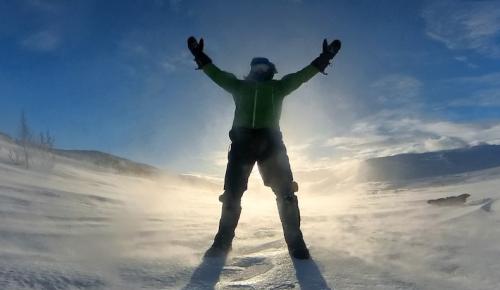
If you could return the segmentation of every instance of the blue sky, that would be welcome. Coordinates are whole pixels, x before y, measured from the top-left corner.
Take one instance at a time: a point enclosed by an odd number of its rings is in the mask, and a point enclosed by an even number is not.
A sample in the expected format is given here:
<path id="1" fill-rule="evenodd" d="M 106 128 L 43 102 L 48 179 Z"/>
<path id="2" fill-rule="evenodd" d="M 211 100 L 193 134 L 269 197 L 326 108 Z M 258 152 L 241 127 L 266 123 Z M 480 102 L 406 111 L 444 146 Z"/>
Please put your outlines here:
<path id="1" fill-rule="evenodd" d="M 270 1 L 194 1 L 182 0 L 160 1 L 62 1 L 24 0 L 0 2 L 0 131 L 15 135 L 21 110 L 25 110 L 32 128 L 37 131 L 49 130 L 55 135 L 57 147 L 101 150 L 176 171 L 217 175 L 223 175 L 234 106 L 230 97 L 196 69 L 185 45 L 189 35 L 205 37 L 207 52 L 218 66 L 241 77 L 248 73 L 251 57 L 266 56 L 276 64 L 279 78 L 308 64 L 320 53 L 322 38 L 340 38 L 344 46 L 325 76 L 320 74 L 288 97 L 285 103 L 281 124 L 294 169 L 306 171 L 329 167 L 340 160 L 358 159 L 404 152 L 417 152 L 453 148 L 485 142 L 500 143 L 500 6 L 498 1 L 311 1 L 274 0 Z"/>

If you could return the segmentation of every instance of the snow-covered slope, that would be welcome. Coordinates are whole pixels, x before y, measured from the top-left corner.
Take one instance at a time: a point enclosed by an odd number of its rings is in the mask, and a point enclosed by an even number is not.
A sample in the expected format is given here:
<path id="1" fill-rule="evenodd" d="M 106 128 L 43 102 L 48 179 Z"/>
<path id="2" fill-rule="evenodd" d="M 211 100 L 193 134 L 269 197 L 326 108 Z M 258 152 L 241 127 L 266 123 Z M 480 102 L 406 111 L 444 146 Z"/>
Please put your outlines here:
<path id="1" fill-rule="evenodd" d="M 149 176 L 161 174 L 160 170 L 152 166 L 145 164 L 136 162 L 123 158 L 119 157 L 106 153 L 98 151 L 88 150 L 66 150 L 56 149 L 52 151 L 55 153 L 55 154 L 77 160 L 84 161 L 91 164 L 102 167 L 106 167 L 112 169 L 121 173 L 126 173 L 136 175 L 145 176 Z"/>
<path id="2" fill-rule="evenodd" d="M 220 190 L 196 183 L 184 183 L 171 176 L 156 180 L 100 170 L 60 158 L 51 171 L 27 170 L 8 164 L 4 155 L 6 144 L 0 147 L 0 276 L 0 289 L 296 289 L 497 289 L 500 284 L 500 240 L 499 215 L 500 181 L 498 172 L 486 172 L 464 177 L 458 182 L 449 182 L 438 185 L 421 183 L 416 187 L 389 189 L 373 184 L 344 184 L 323 189 L 325 194 L 316 194 L 306 191 L 299 192 L 304 236 L 313 256 L 312 261 L 292 261 L 286 252 L 272 191 L 251 185 L 244 198 L 242 215 L 232 253 L 225 261 L 214 259 L 203 260 L 202 255 L 209 246 L 217 227 L 220 205 L 217 199 Z M 426 199 L 465 193 L 472 195 L 467 205 L 456 207 L 435 207 L 426 203 Z"/>
<path id="3" fill-rule="evenodd" d="M 364 161 L 359 171 L 360 179 L 368 181 L 396 181 L 435 177 L 487 169 L 496 167 L 500 167 L 500 145 L 492 145 L 484 144 L 481 145 L 463 148 L 431 152 L 400 154 L 392 156 L 374 158 Z"/>

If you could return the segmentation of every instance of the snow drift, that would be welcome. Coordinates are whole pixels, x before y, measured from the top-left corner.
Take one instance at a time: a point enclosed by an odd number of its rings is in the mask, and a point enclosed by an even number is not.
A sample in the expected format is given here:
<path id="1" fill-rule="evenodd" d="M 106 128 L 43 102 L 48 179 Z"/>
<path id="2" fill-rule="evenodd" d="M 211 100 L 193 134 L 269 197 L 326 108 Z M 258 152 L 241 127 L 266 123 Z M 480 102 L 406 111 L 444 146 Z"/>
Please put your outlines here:
<path id="1" fill-rule="evenodd" d="M 251 186 L 244 196 L 242 215 L 232 253 L 224 260 L 203 260 L 202 255 L 209 246 L 217 227 L 220 203 L 216 200 L 221 187 L 202 179 L 167 174 L 160 177 L 136 176 L 96 165 L 81 159 L 58 155 L 51 171 L 29 170 L 9 164 L 5 154 L 14 144 L 2 139 L 0 145 L 0 289 L 297 289 L 496 289 L 500 284 L 499 271 L 500 215 L 497 201 L 500 196 L 500 172 L 493 169 L 475 172 L 447 185 L 421 182 L 418 186 L 388 189 L 379 183 L 344 183 L 335 187 L 325 187 L 322 194 L 312 194 L 307 188 L 299 192 L 304 236 L 314 259 L 310 261 L 292 261 L 286 251 L 273 194 L 269 189 Z M 460 193 L 471 193 L 470 201 L 461 206 L 444 208 L 428 205 L 425 200 Z"/>

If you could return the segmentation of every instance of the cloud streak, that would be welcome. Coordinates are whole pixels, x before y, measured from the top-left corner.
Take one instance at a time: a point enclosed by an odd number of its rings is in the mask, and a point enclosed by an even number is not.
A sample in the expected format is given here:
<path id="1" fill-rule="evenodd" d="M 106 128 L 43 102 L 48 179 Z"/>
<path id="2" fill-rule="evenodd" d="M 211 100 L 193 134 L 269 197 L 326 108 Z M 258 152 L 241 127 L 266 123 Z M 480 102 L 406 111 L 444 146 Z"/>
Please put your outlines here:
<path id="1" fill-rule="evenodd" d="M 341 150 L 348 154 L 352 154 L 354 158 L 363 159 L 404 153 L 433 151 L 457 148 L 480 144 L 485 142 L 495 144 L 500 144 L 500 123 L 487 124 L 481 123 L 458 123 L 447 121 L 436 121 L 417 118 L 400 118 L 399 114 L 386 114 L 380 114 L 359 122 L 353 126 L 352 131 L 348 134 L 331 138 L 324 145 Z"/>
<path id="2" fill-rule="evenodd" d="M 458 98 L 452 101 L 448 106 L 455 107 L 500 107 L 500 73 L 495 72 L 476 76 L 464 77 L 448 80 L 447 82 L 453 86 L 465 86 L 472 89 L 467 96 Z"/>
<path id="3" fill-rule="evenodd" d="M 61 39 L 59 35 L 54 31 L 46 29 L 48 30 L 45 30 L 38 31 L 29 35 L 21 41 L 21 46 L 26 49 L 34 51 L 44 52 L 48 52 L 56 50 L 61 44 Z"/>
<path id="4" fill-rule="evenodd" d="M 398 106 L 404 104 L 408 105 L 417 102 L 422 84 L 420 81 L 414 77 L 400 74 L 391 74 L 383 77 L 373 82 L 370 87 L 377 96 L 377 100 L 381 103 L 385 105 Z"/>
<path id="5" fill-rule="evenodd" d="M 500 58 L 500 48 L 499 44 L 500 28 L 500 6 L 497 1 L 436 1 L 429 5 L 423 10 L 422 15 L 426 25 L 426 33 L 430 38 L 443 43 L 451 50 L 473 50 L 485 56 L 496 58 Z"/>

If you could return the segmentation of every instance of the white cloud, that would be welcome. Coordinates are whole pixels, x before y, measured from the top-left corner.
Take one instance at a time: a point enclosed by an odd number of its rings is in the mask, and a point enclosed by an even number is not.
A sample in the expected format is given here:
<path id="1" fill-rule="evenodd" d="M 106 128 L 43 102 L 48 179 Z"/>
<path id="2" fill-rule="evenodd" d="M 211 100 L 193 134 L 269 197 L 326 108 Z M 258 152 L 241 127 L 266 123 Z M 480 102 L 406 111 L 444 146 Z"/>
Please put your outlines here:
<path id="1" fill-rule="evenodd" d="M 443 120 L 429 119 L 422 110 L 424 106 L 421 98 L 423 83 L 413 76 L 401 74 L 393 74 L 383 76 L 372 83 L 366 99 L 370 104 L 370 111 L 362 118 L 353 123 L 344 122 L 340 126 L 345 128 L 323 133 L 320 137 L 307 142 L 297 143 L 304 139 L 292 139 L 289 145 L 289 153 L 295 169 L 304 172 L 315 172 L 319 170 L 332 169 L 339 162 L 345 160 L 360 159 L 414 152 L 424 152 L 459 148 L 486 142 L 494 144 L 500 143 L 500 123 L 460 123 Z M 454 81 L 472 87 L 484 88 L 486 84 L 493 86 L 499 83 L 500 77 L 494 74 L 463 78 Z M 494 98 L 483 97 L 484 104 L 493 104 Z M 310 134 L 316 130 L 308 130 Z M 296 131 L 296 127 L 289 131 Z M 316 111 L 322 112 L 318 107 Z"/>
<path id="2" fill-rule="evenodd" d="M 180 68 L 194 68 L 195 64 L 191 57 L 189 53 L 185 51 L 183 51 L 175 55 L 171 56 L 166 59 L 162 62 L 161 61 L 162 66 L 168 74 L 176 71 Z"/>
<path id="3" fill-rule="evenodd" d="M 468 57 L 461 55 L 462 56 L 457 56 L 453 58 L 459 62 L 463 63 L 469 67 L 470 68 L 478 68 L 478 65 L 477 65 L 470 61 Z"/>
<path id="4" fill-rule="evenodd" d="M 451 81 L 462 82 L 473 84 L 483 85 L 498 86 L 500 87 L 500 72 L 495 72 L 497 73 L 492 73 L 476 76 L 466 77 L 456 78 L 451 80 Z"/>
<path id="5" fill-rule="evenodd" d="M 453 100 L 449 105 L 457 107 L 500 107 L 500 73 L 491 73 L 477 76 L 457 78 L 447 81 L 453 85 L 468 86 L 474 89 L 468 96 Z"/>
<path id="6" fill-rule="evenodd" d="M 450 106 L 459 107 L 500 107 L 500 88 L 495 88 L 491 89 L 486 89 L 477 91 L 476 93 L 470 96 L 463 98 L 459 98 L 450 103 Z"/>
<path id="7" fill-rule="evenodd" d="M 60 3 L 59 1 L 55 1 L 37 0 L 25 0 L 24 2 L 28 7 L 33 8 L 40 11 L 47 12 L 51 13 L 58 12 L 60 8 L 60 5 L 65 3 Z"/>
<path id="8" fill-rule="evenodd" d="M 498 143 L 500 139 L 500 123 L 486 124 L 488 123 L 480 123 L 476 124 L 472 123 L 456 123 L 444 121 L 439 122 L 422 122 L 419 126 L 420 129 L 426 131 L 431 132 L 439 136 L 450 136 L 460 138 L 472 145 L 485 142 L 490 143 Z"/>
<path id="9" fill-rule="evenodd" d="M 443 136 L 439 136 L 441 137 L 433 138 L 429 138 L 423 141 L 424 148 L 428 150 L 429 151 L 435 151 L 449 149 L 466 147 L 468 144 L 463 140 L 459 138 L 455 137 Z"/>
<path id="10" fill-rule="evenodd" d="M 372 83 L 371 86 L 375 91 L 377 95 L 378 93 L 377 100 L 385 104 L 389 103 L 394 105 L 399 104 L 414 102 L 419 95 L 420 90 L 422 83 L 417 79 L 411 76 L 398 74 L 394 74 L 392 75 L 388 75 L 381 78 Z"/>
<path id="11" fill-rule="evenodd" d="M 328 139 L 325 143 L 326 146 L 332 146 L 344 150 L 355 150 L 355 148 L 366 145 L 371 144 L 383 142 L 387 140 L 387 136 L 375 135 L 366 135 L 362 137 L 360 136 L 343 136 L 335 137 Z"/>
<path id="12" fill-rule="evenodd" d="M 423 152 L 457 148 L 483 143 L 500 144 L 500 123 L 487 124 L 483 123 L 458 123 L 447 121 L 436 121 L 413 117 L 404 118 L 396 111 L 392 114 L 386 111 L 360 121 L 352 126 L 352 130 L 343 135 L 332 138 L 325 142 L 325 146 L 340 150 L 352 158 L 361 159 L 398 154 L 413 152 Z"/>
<path id="13" fill-rule="evenodd" d="M 171 62 L 167 61 L 165 61 L 161 64 L 162 66 L 168 74 L 169 73 L 174 72 L 176 70 L 176 66 Z"/>
<path id="14" fill-rule="evenodd" d="M 500 6 L 497 1 L 434 1 L 424 9 L 422 15 L 425 21 L 426 27 L 426 34 L 433 39 L 443 43 L 450 49 L 454 50 L 465 49 L 473 50 L 487 56 L 499 58 L 500 54 L 499 38 L 500 34 Z"/>
<path id="15" fill-rule="evenodd" d="M 61 40 L 59 35 L 55 32 L 51 30 L 42 30 L 29 35 L 21 41 L 21 45 L 25 48 L 31 50 L 43 52 L 47 52 L 52 51 L 56 49 L 60 46 Z"/>
<path id="16" fill-rule="evenodd" d="M 127 55 L 138 57 L 144 57 L 150 54 L 150 52 L 143 44 L 138 42 L 126 39 L 120 42 L 120 48 L 123 53 Z"/>
<path id="17" fill-rule="evenodd" d="M 180 10 L 181 2 L 183 2 L 183 0 L 154 0 L 153 2 L 156 6 L 161 7 L 168 5 L 173 11 L 177 12 Z"/>
<path id="18" fill-rule="evenodd" d="M 196 67 L 189 52 L 185 49 L 172 52 L 156 49 L 146 42 L 137 39 L 135 33 L 132 34 L 121 40 L 119 44 L 119 51 L 127 61 L 123 61 L 127 64 L 127 68 L 134 74 L 144 73 L 146 71 L 155 74 L 162 71 L 168 74 L 174 73 L 186 68 L 193 69 Z"/>

